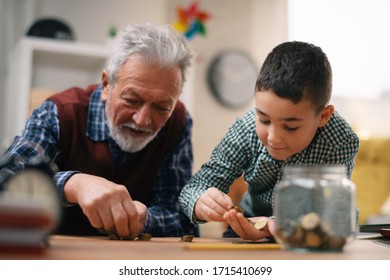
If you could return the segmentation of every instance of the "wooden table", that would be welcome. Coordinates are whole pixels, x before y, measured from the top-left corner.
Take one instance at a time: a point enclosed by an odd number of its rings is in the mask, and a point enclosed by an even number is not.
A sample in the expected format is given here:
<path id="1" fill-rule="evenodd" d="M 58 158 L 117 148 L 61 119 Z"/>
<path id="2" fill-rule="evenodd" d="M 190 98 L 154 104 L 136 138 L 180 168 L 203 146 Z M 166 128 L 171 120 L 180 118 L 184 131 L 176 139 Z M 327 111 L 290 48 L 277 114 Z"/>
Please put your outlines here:
<path id="1" fill-rule="evenodd" d="M 40 253 L 30 253 L 0 252 L 0 259 L 6 259 L 10 260 L 19 259 L 62 260 L 161 260 L 253 260 L 261 259 L 268 260 L 382 260 L 390 260 L 390 245 L 381 245 L 374 242 L 377 239 L 357 239 L 345 246 L 343 252 L 319 253 L 303 253 L 271 248 L 263 248 L 258 244 L 249 244 L 248 248 L 240 248 L 248 244 L 242 244 L 242 239 L 224 239 L 194 238 L 191 243 L 180 241 L 180 238 L 153 238 L 149 241 L 132 241 L 110 240 L 104 237 L 89 237 L 59 236 L 55 235 L 49 237 L 49 246 Z M 199 248 L 195 246 L 205 247 L 209 246 L 212 248 Z M 223 244 L 227 245 L 222 248 L 217 248 Z"/>

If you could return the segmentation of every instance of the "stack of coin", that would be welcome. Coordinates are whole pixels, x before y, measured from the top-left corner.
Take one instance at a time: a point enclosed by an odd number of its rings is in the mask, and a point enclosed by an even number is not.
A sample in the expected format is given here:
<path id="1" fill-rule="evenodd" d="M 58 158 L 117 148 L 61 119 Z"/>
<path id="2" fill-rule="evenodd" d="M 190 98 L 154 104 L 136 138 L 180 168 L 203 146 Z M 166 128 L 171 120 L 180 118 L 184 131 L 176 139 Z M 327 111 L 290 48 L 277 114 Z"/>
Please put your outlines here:
<path id="1" fill-rule="evenodd" d="M 145 233 L 143 233 L 139 235 L 138 236 L 137 240 L 143 241 L 147 241 L 151 240 L 151 234 Z"/>
<path id="2" fill-rule="evenodd" d="M 290 222 L 289 224 L 284 227 L 277 229 L 276 236 L 284 243 L 294 248 L 303 248 L 325 250 L 341 250 L 346 243 L 346 237 L 332 234 L 328 226 L 323 222 L 318 214 L 314 212 L 311 212 L 299 218 L 297 223 Z"/>
<path id="3" fill-rule="evenodd" d="M 184 242 L 192 242 L 194 235 L 184 235 L 181 237 L 181 241 Z"/>

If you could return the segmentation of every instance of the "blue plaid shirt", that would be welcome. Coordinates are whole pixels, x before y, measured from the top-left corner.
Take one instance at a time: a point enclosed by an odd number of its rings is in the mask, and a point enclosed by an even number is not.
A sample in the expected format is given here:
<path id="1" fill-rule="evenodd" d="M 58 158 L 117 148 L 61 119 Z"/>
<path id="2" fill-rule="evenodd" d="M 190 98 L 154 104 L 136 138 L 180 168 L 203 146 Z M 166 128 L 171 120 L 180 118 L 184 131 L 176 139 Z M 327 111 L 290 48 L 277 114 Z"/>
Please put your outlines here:
<path id="1" fill-rule="evenodd" d="M 180 236 L 184 234 L 198 234 L 196 229 L 180 211 L 178 197 L 182 188 L 190 178 L 192 174 L 193 155 L 191 138 L 192 122 L 190 115 L 186 112 L 185 128 L 179 139 L 178 143 L 170 153 L 166 155 L 159 169 L 153 188 L 152 197 L 147 214 L 147 220 L 143 231 L 149 233 L 153 236 Z M 6 152 L 6 155 L 15 157 L 16 161 L 0 171 L 0 176 L 9 173 L 13 173 L 24 168 L 26 163 L 33 157 L 38 156 L 46 158 L 55 164 L 59 158 L 59 147 L 60 131 L 57 107 L 52 101 L 46 101 L 35 110 L 27 121 L 22 135 L 16 137 L 13 143 Z M 89 106 L 86 135 L 93 141 L 109 141 L 111 150 L 115 163 L 120 165 L 127 154 L 119 148 L 110 136 L 104 113 L 104 103 L 101 99 L 101 87 L 98 87 L 92 95 Z M 54 178 L 63 197 L 64 185 L 68 178 L 79 171 L 75 170 L 58 171 Z M 64 200 L 64 205 L 71 206 L 68 202 Z"/>

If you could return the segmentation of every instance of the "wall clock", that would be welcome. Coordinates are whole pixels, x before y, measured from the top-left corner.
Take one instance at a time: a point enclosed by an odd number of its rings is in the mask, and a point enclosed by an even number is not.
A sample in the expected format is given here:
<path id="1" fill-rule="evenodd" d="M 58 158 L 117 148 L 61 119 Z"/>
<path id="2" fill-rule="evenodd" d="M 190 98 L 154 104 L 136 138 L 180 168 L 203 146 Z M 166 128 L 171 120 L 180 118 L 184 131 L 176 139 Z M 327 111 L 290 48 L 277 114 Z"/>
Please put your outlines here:
<path id="1" fill-rule="evenodd" d="M 258 73 L 258 68 L 251 58 L 247 54 L 240 50 L 232 49 L 225 50 L 216 55 L 212 60 L 208 68 L 207 75 L 208 84 L 213 95 L 222 105 L 232 108 L 237 108 L 245 105 L 253 100 L 255 84 Z"/>

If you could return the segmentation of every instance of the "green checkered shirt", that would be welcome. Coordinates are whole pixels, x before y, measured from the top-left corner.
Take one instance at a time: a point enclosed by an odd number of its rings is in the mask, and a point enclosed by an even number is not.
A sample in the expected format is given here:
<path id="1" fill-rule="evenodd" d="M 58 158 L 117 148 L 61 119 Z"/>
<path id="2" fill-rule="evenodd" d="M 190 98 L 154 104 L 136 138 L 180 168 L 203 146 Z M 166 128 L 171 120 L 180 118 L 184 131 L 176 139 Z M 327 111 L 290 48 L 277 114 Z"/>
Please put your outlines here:
<path id="1" fill-rule="evenodd" d="M 359 139 L 345 120 L 335 111 L 327 124 L 318 130 L 310 145 L 300 152 L 282 161 L 277 161 L 270 156 L 256 134 L 255 123 L 255 110 L 252 109 L 234 123 L 220 142 L 213 151 L 210 160 L 204 164 L 183 189 L 179 198 L 180 205 L 185 214 L 195 223 L 197 222 L 193 217 L 194 204 L 208 187 L 215 187 L 227 194 L 233 181 L 243 175 L 248 185 L 248 190 L 244 195 L 240 205 L 248 217 L 255 216 L 272 216 L 273 195 L 275 184 L 281 179 L 283 166 L 295 164 L 307 165 L 320 164 L 345 164 L 347 168 L 347 177 L 351 177 L 354 161 L 359 145 Z"/>

